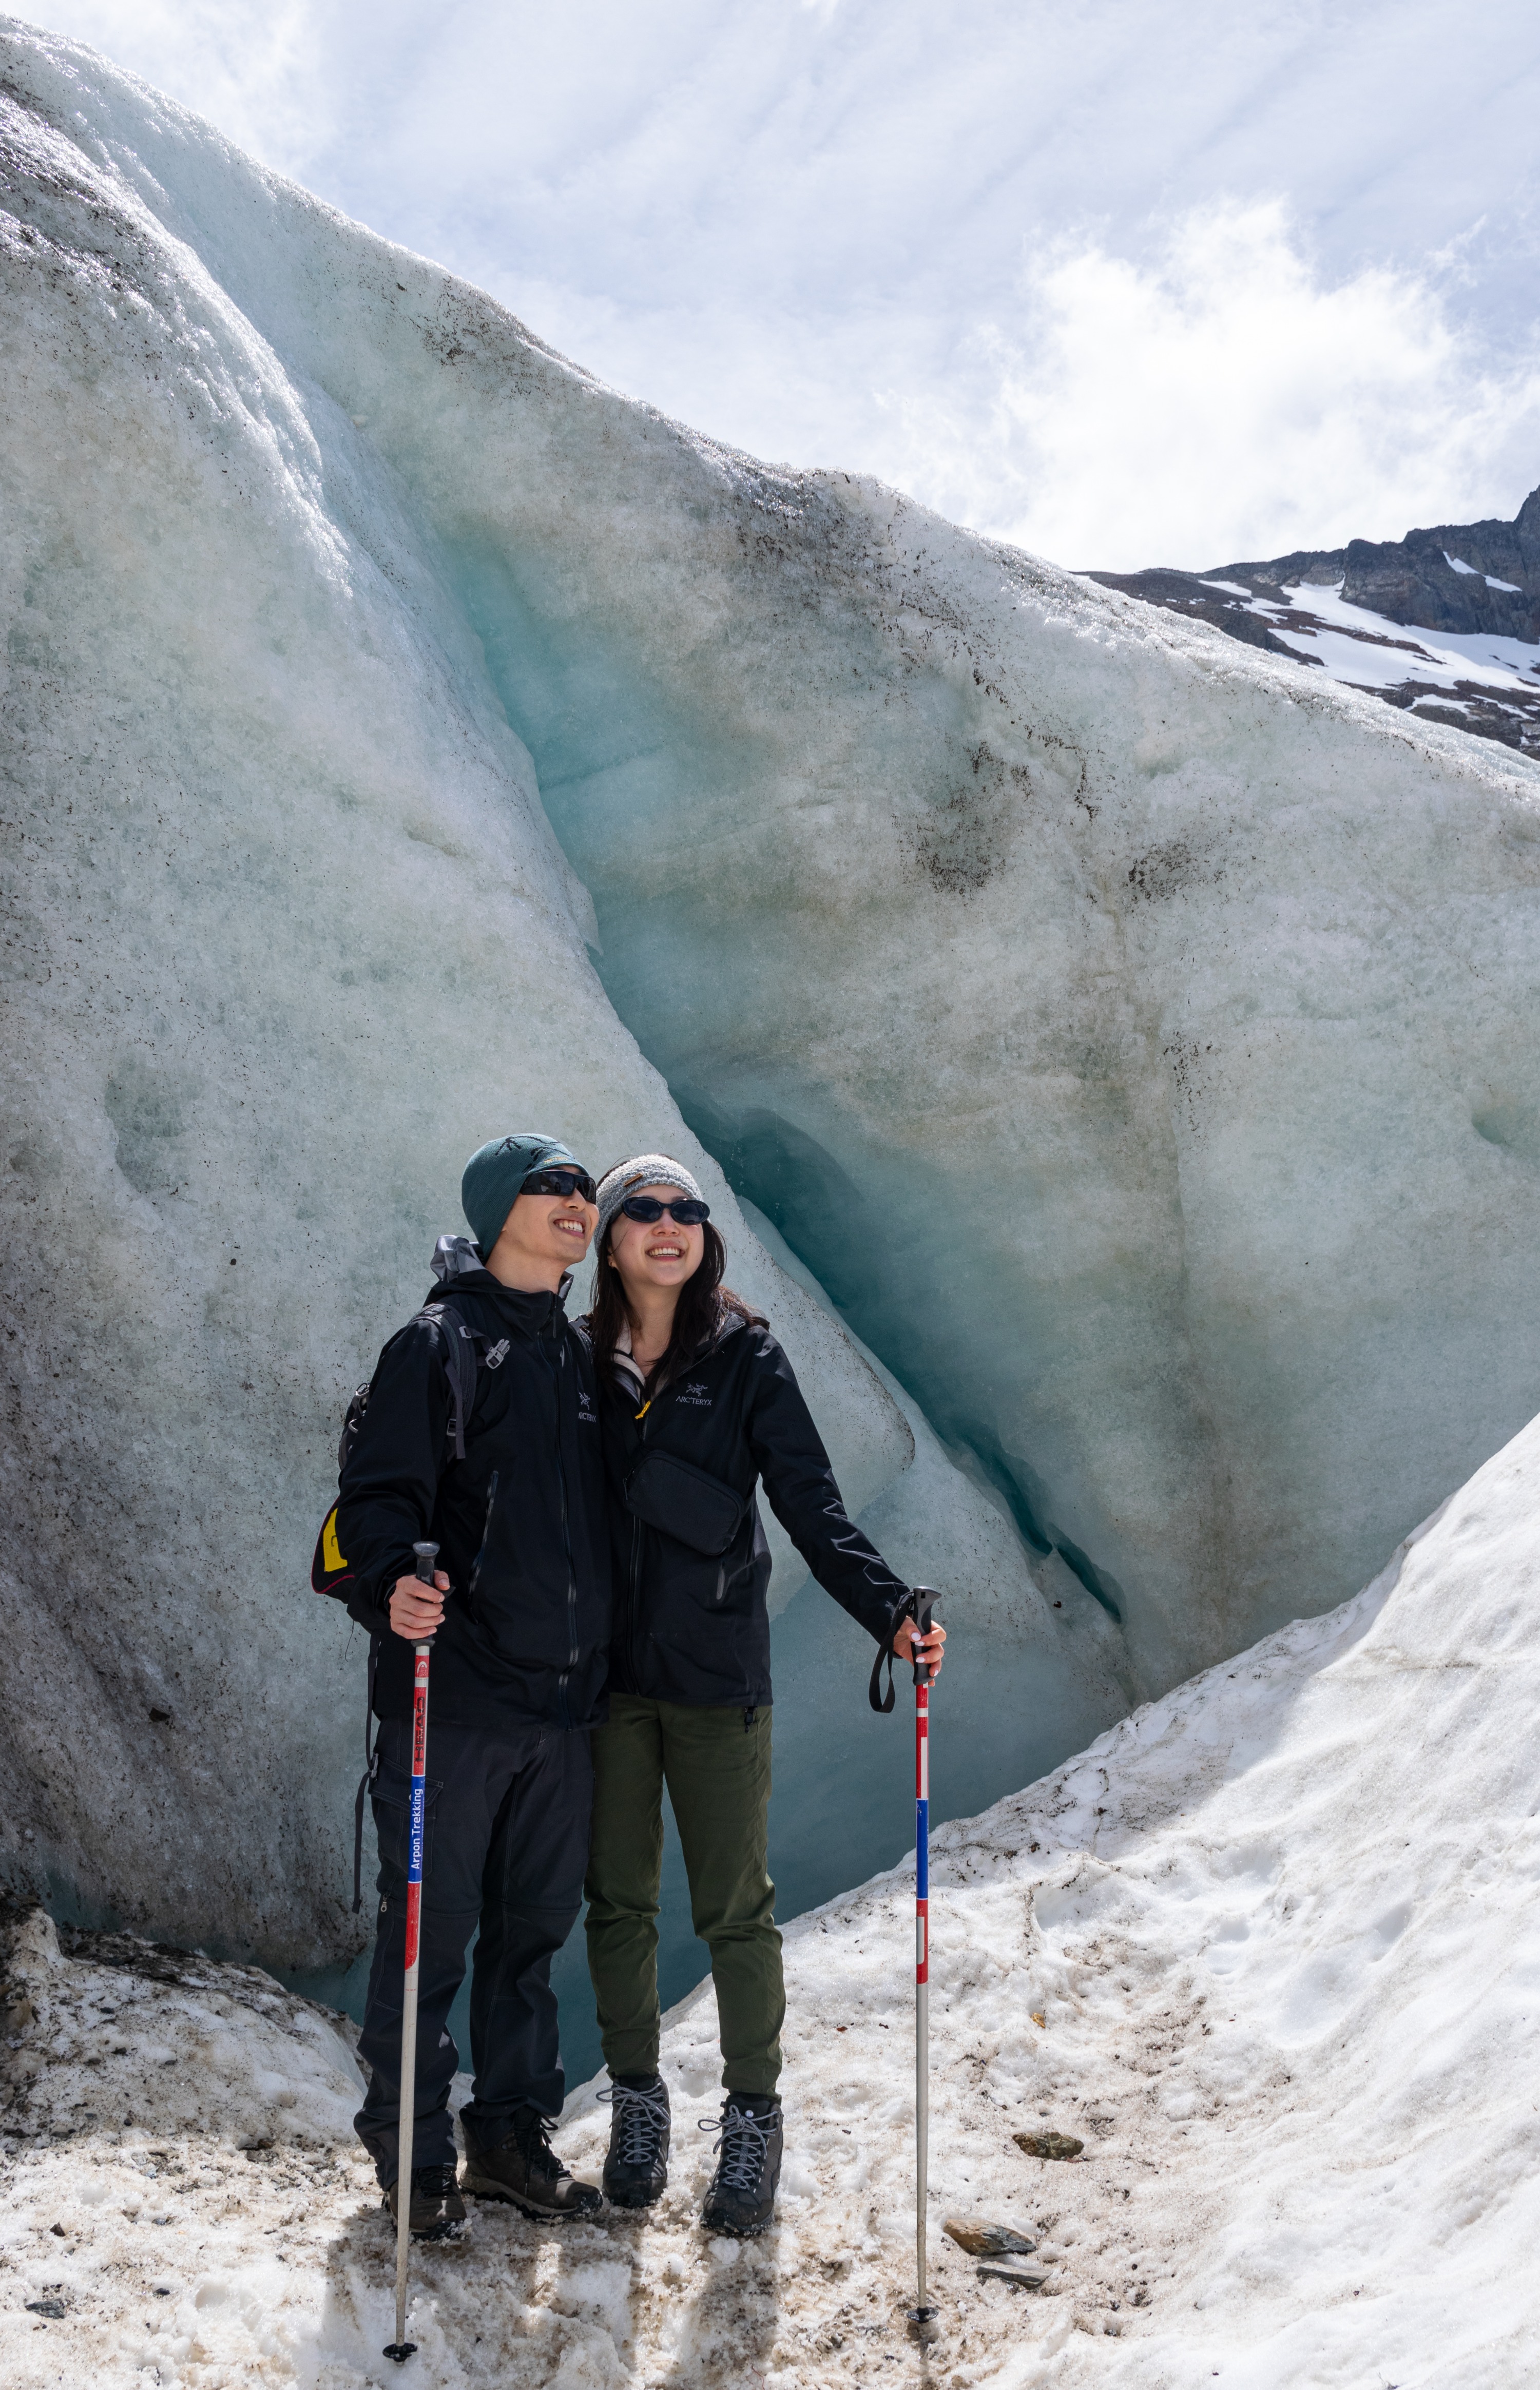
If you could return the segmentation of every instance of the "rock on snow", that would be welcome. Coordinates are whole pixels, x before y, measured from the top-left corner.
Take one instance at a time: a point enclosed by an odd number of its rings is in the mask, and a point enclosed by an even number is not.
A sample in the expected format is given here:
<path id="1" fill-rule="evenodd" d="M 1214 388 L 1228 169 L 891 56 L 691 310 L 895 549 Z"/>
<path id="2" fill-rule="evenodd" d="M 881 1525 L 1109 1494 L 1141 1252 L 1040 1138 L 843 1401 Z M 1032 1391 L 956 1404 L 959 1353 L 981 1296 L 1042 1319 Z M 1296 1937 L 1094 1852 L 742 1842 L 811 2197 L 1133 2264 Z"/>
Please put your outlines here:
<path id="1" fill-rule="evenodd" d="M 942 2313 L 923 2358 L 902 2313 L 912 2297 L 911 1876 L 896 1869 L 789 1932 L 788 2161 L 779 2224 L 760 2244 L 704 2242 L 693 2218 L 710 2155 L 692 2121 L 715 2104 L 715 2021 L 709 1986 L 669 2018 L 662 2060 L 675 2102 L 675 2181 L 655 2215 L 559 2232 L 478 2206 L 464 2245 L 418 2259 L 414 2381 L 452 2390 L 763 2383 L 789 2390 L 916 2379 L 976 2390 L 1178 2390 L 1213 2379 L 1244 2390 L 1505 2390 L 1527 2378 L 1540 2317 L 1533 2255 L 1540 2222 L 1540 1421 L 1536 1420 L 1417 1533 L 1366 1591 L 1329 1616 L 1293 1625 L 1126 1719 L 1056 1775 L 936 1838 L 933 1872 L 932 2274 Z M 49 1926 L 33 1919 L 8 1966 L 11 2160 L 0 2218 L 0 2350 L 9 2384 L 281 2384 L 349 2390 L 386 2378 L 391 2239 L 345 2133 L 353 2091 L 335 2025 L 247 1972 L 153 1957 L 120 1940 L 61 1960 Z M 989 2278 L 941 2231 L 945 2217 L 1006 2223 L 1034 2242 L 1040 2293 Z M 597 2166 L 606 2127 L 590 2087 L 573 2095 L 561 2144 L 580 2169 Z M 1085 2153 L 1064 2165 L 1022 2156 L 1021 2130 L 1069 2132 Z M 955 1721 L 936 1696 L 932 1770 L 942 1776 Z"/>

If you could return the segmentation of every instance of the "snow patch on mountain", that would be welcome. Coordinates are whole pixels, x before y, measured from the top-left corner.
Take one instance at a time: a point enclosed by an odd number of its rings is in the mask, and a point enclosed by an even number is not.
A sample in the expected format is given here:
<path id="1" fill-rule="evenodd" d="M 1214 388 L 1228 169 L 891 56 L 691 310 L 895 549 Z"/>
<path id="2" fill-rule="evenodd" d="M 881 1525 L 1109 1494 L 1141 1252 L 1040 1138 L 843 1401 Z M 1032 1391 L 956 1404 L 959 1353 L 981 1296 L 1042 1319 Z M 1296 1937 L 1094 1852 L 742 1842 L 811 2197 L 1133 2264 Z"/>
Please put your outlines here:
<path id="1" fill-rule="evenodd" d="M 1328 586 L 1285 585 L 1277 597 L 1245 595 L 1246 610 L 1269 627 L 1287 649 L 1345 684 L 1385 696 L 1429 719 L 1452 720 L 1478 705 L 1501 708 L 1511 719 L 1519 744 L 1531 726 L 1540 739 L 1540 644 L 1493 633 L 1411 630 L 1367 609 L 1346 602 L 1341 581 Z"/>

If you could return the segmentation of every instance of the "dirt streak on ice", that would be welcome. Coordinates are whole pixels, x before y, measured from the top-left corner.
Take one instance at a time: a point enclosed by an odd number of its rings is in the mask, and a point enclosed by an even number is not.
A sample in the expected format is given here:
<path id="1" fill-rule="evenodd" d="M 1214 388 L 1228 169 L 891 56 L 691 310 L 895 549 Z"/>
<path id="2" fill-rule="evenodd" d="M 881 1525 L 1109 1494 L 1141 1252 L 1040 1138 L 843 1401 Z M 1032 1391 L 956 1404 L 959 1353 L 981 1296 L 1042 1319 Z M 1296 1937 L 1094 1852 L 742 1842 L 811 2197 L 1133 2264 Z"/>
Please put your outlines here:
<path id="1" fill-rule="evenodd" d="M 1540 2311 L 1532 2257 L 1540 2218 L 1540 1422 L 1498 1455 L 1341 1611 L 1289 1629 L 1131 1717 L 1049 1780 L 935 1838 L 931 2249 L 942 2319 L 923 2346 L 903 2319 L 911 2294 L 910 1877 L 900 1869 L 789 1930 L 789 2165 L 778 2228 L 755 2246 L 705 2242 L 694 2219 L 710 2161 L 716 2019 L 708 1987 L 672 2015 L 664 2047 L 675 2113 L 674 2181 L 657 2212 L 561 2231 L 479 2207 L 463 2247 L 420 2256 L 411 2375 L 387 2369 L 391 2243 L 348 2128 L 358 2084 L 342 2026 L 250 1971 L 54 1929 L 36 1912 L 15 1930 L 6 1982 L 8 2165 L 0 2217 L 0 2359 L 7 2383 L 363 2385 L 693 2385 L 920 2380 L 940 2384 L 1313 2385 L 1497 2390 L 1525 2379 Z M 1040 2240 L 1049 2287 L 1036 2294 L 985 2281 L 939 2229 L 949 2213 L 1011 2222 Z M 562 2144 L 579 2170 L 597 2169 L 605 2126 L 588 2086 L 571 2100 Z M 1081 2137 L 1085 2153 L 1069 2164 L 1024 2156 L 1013 2136 L 1048 2127 Z M 966 1727 L 937 1696 L 934 1768 Z"/>

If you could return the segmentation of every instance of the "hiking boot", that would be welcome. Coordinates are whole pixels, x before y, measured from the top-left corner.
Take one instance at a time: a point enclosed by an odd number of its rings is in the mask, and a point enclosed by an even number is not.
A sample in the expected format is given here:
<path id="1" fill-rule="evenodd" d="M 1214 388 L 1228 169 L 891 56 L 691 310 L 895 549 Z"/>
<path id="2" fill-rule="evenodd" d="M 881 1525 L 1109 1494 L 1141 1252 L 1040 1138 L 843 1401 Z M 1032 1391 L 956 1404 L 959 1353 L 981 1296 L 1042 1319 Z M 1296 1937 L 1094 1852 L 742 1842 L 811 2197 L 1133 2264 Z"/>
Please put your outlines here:
<path id="1" fill-rule="evenodd" d="M 776 2095 L 729 2093 L 725 2101 L 715 2146 L 720 2153 L 700 2221 L 709 2232 L 741 2238 L 756 2237 L 771 2221 L 783 2153 L 782 2105 Z M 711 2120 L 705 2120 L 700 2129 L 711 2129 Z"/>
<path id="2" fill-rule="evenodd" d="M 574 2178 L 549 2144 L 551 2120 L 527 2105 L 517 2112 L 503 2141 L 485 2150 L 468 2144 L 462 2189 L 475 2196 L 507 2201 L 531 2216 L 556 2219 L 597 2215 L 603 2203 L 599 2188 Z"/>
<path id="3" fill-rule="evenodd" d="M 434 2242 L 455 2241 L 460 2239 L 466 2218 L 466 2209 L 456 2181 L 456 2166 L 453 2162 L 412 2169 L 409 2228 L 413 2241 Z M 399 2179 L 385 2193 L 382 2204 L 394 2221 L 399 2219 Z"/>
<path id="4" fill-rule="evenodd" d="M 669 2091 L 660 2075 L 650 2078 L 613 2078 L 610 2089 L 597 2094 L 599 2101 L 612 2105 L 610 2139 L 602 2177 L 603 2193 L 615 2206 L 633 2209 L 653 2205 L 667 2186 L 671 2127 Z"/>

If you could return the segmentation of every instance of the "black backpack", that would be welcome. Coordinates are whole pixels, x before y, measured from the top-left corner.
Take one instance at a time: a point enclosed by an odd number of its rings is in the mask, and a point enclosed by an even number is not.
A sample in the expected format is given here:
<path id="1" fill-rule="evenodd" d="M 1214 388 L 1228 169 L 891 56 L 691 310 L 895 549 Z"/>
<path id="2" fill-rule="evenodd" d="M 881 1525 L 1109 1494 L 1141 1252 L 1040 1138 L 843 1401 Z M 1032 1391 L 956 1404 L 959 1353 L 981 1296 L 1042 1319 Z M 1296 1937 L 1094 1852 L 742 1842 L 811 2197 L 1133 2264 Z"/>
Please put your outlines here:
<path id="1" fill-rule="evenodd" d="M 465 1458 L 465 1426 L 474 1401 L 479 1340 L 452 1306 L 434 1301 L 414 1317 L 429 1323 L 440 1343 L 451 1398 L 451 1413 L 446 1434 L 445 1460 Z M 353 1574 L 340 1547 L 337 1531 L 338 1502 L 334 1502 L 324 1519 L 315 1542 L 311 1578 L 313 1592 L 346 1601 Z M 374 1382 L 373 1379 L 354 1389 L 345 1410 L 338 1448 L 339 1484 L 359 1438 Z"/>

